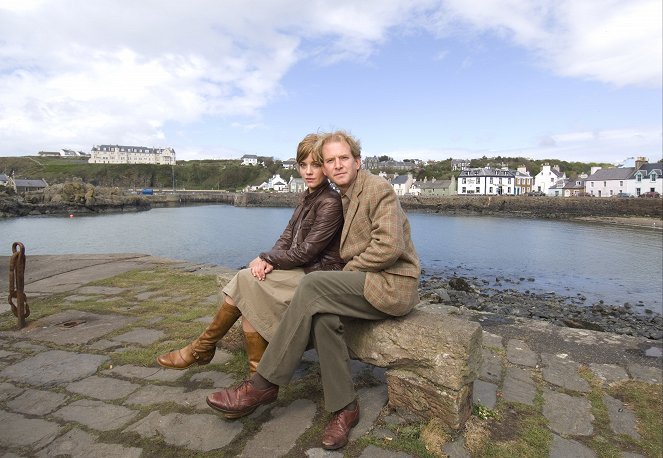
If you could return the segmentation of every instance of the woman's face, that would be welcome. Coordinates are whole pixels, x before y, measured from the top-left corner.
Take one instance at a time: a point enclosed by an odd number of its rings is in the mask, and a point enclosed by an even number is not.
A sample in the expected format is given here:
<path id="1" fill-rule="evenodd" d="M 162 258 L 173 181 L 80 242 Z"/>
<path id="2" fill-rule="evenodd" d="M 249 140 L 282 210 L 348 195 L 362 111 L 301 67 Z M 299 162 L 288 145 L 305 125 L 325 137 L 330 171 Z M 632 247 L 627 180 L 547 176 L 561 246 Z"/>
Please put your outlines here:
<path id="1" fill-rule="evenodd" d="M 303 161 L 299 162 L 298 169 L 301 176 L 304 180 L 309 190 L 313 190 L 319 187 L 326 179 L 326 177 L 323 172 L 322 164 L 313 160 L 312 155 L 309 154 Z"/>

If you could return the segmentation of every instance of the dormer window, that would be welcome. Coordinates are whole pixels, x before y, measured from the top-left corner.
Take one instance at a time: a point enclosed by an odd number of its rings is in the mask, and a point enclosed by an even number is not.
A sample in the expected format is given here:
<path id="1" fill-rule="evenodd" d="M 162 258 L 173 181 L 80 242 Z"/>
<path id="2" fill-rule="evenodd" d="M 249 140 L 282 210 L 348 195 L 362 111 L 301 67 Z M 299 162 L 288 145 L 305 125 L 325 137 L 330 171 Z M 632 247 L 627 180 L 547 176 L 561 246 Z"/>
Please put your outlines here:
<path id="1" fill-rule="evenodd" d="M 657 176 L 655 172 L 652 172 L 650 175 L 650 180 L 651 182 L 655 182 L 657 178 Z"/>
<path id="2" fill-rule="evenodd" d="M 641 182 L 642 181 L 642 177 L 641 173 L 637 173 L 636 176 L 636 180 L 637 182 Z"/>

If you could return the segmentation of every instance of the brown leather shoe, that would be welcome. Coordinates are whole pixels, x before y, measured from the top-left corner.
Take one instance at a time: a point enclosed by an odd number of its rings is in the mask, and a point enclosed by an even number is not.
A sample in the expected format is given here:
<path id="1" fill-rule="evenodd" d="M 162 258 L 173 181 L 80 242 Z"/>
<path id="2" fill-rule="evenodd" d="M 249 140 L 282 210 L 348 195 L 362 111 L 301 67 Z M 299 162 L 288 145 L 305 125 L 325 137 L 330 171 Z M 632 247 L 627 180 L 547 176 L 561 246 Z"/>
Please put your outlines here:
<path id="1" fill-rule="evenodd" d="M 207 404 L 214 409 L 223 413 L 225 418 L 232 419 L 240 418 L 249 414 L 256 410 L 259 406 L 270 403 L 276 400 L 278 395 L 279 387 L 275 385 L 262 390 L 255 388 L 252 380 L 245 380 L 238 386 L 234 388 L 230 388 L 210 394 L 207 398 Z"/>
<path id="2" fill-rule="evenodd" d="M 344 447 L 348 442 L 348 437 L 351 429 L 358 424 L 360 413 L 358 402 L 355 410 L 347 410 L 343 409 L 334 413 L 331 420 L 326 426 L 323 434 L 322 443 L 323 448 L 329 450 L 335 450 Z"/>

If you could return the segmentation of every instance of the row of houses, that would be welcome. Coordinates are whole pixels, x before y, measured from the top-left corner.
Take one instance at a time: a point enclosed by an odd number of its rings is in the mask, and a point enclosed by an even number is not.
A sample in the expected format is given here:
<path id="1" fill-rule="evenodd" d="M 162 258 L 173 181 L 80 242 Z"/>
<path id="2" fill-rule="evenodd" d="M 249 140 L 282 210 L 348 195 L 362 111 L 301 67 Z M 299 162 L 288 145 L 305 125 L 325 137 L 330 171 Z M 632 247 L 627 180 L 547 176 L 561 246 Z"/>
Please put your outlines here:
<path id="1" fill-rule="evenodd" d="M 432 179 L 416 180 L 411 173 L 388 175 L 383 172 L 378 173 L 392 184 L 397 195 L 432 196 L 473 195 L 525 195 L 533 193 L 555 197 L 593 196 L 604 197 L 632 195 L 637 196 L 650 192 L 657 192 L 663 195 L 663 168 L 661 163 L 649 163 L 643 158 L 638 158 L 632 167 L 620 167 L 605 169 L 593 167 L 590 175 L 583 175 L 570 179 L 556 166 L 545 164 L 540 172 L 533 178 L 523 166 L 514 171 L 507 168 L 466 168 L 460 171 L 458 177 L 452 176 L 450 180 L 440 180 Z M 302 179 L 293 177 L 287 182 L 277 174 L 260 185 L 251 187 L 250 190 L 267 190 L 279 192 L 300 192 L 306 188 Z"/>

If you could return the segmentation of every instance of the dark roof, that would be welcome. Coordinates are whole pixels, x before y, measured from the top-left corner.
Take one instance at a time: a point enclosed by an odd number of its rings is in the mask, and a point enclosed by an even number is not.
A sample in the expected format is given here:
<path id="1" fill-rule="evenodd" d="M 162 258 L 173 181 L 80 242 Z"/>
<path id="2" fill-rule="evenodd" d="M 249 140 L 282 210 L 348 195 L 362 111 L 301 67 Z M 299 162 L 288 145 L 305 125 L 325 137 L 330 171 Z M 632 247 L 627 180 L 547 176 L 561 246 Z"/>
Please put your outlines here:
<path id="1" fill-rule="evenodd" d="M 644 177 L 648 177 L 653 171 L 659 176 L 663 176 L 663 163 L 651 163 L 643 164 L 639 169 L 634 171 L 633 178 L 639 171 Z"/>
<path id="2" fill-rule="evenodd" d="M 618 180 L 622 180 L 629 179 L 633 175 L 635 168 L 633 167 L 625 167 L 623 168 L 615 168 L 601 169 L 597 171 L 586 179 L 586 181 L 597 181 Z"/>
<path id="3" fill-rule="evenodd" d="M 450 187 L 452 182 L 451 180 L 437 180 L 433 182 L 423 182 L 419 184 L 420 189 L 446 189 Z"/>
<path id="4" fill-rule="evenodd" d="M 459 177 L 483 176 L 506 177 L 514 177 L 514 172 L 507 170 L 487 168 L 481 168 L 465 169 L 460 172 Z"/>
<path id="5" fill-rule="evenodd" d="M 47 183 L 42 179 L 15 179 L 14 182 L 17 188 L 18 187 L 46 187 Z"/>
<path id="6" fill-rule="evenodd" d="M 392 185 L 395 184 L 406 184 L 408 177 L 407 175 L 401 175 L 396 177 L 391 180 Z"/>

